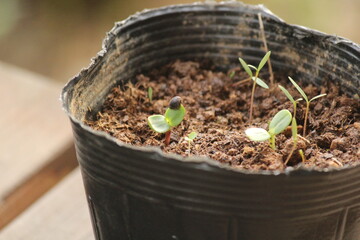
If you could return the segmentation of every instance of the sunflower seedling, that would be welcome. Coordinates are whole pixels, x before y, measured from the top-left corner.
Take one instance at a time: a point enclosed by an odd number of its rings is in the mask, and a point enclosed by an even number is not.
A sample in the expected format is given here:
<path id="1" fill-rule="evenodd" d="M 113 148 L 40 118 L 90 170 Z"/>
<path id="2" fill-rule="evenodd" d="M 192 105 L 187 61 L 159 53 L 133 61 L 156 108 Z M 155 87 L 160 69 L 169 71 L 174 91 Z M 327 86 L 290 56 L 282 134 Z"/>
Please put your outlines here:
<path id="1" fill-rule="evenodd" d="M 305 138 L 307 124 L 308 116 L 310 105 L 310 104 L 312 101 L 325 96 L 328 94 L 321 94 L 314 97 L 309 100 L 306 94 L 305 93 L 295 81 L 290 77 L 288 77 L 297 90 L 299 92 L 306 102 L 306 107 L 304 120 L 303 135 Z"/>
<path id="2" fill-rule="evenodd" d="M 254 141 L 264 141 L 269 140 L 271 148 L 274 150 L 276 149 L 275 144 L 275 136 L 279 134 L 285 130 L 290 123 L 292 118 L 290 111 L 286 110 L 281 110 L 274 116 L 269 125 L 269 131 L 264 130 L 266 129 L 260 128 L 250 128 L 245 131 L 246 136 L 251 140 Z"/>
<path id="3" fill-rule="evenodd" d="M 253 85 L 251 95 L 250 107 L 249 114 L 249 120 L 250 124 L 252 120 L 253 106 L 254 96 L 256 85 L 258 85 L 266 89 L 268 89 L 269 88 L 267 84 L 259 78 L 258 78 L 260 71 L 264 66 L 270 57 L 271 51 L 268 51 L 262 59 L 259 64 L 258 67 L 256 67 L 252 65 L 247 64 L 242 58 L 239 58 L 239 60 L 242 66 L 246 72 L 249 76 L 250 77 L 248 78 L 253 80 Z M 255 70 L 255 77 L 253 74 L 251 68 Z"/>
<path id="4" fill-rule="evenodd" d="M 184 139 L 188 142 L 188 148 L 190 151 L 191 145 L 191 144 L 193 141 L 197 136 L 197 132 L 191 132 L 191 133 L 187 135 Z"/>
<path id="5" fill-rule="evenodd" d="M 171 128 L 178 126 L 182 121 L 185 115 L 186 111 L 184 107 L 181 103 L 181 99 L 179 96 L 175 96 L 177 97 L 172 98 L 169 104 L 169 109 L 168 107 L 164 115 L 153 115 L 148 117 L 148 124 L 150 128 L 156 132 L 161 133 L 165 133 L 165 145 L 169 145 L 170 142 Z"/>

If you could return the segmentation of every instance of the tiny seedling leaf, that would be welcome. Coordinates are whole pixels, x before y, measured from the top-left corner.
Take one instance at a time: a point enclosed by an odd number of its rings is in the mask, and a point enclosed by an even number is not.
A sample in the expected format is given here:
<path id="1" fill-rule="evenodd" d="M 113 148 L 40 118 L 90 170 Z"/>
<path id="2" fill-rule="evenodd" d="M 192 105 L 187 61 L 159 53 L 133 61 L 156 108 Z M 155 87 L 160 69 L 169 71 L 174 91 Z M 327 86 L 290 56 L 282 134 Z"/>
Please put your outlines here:
<path id="1" fill-rule="evenodd" d="M 190 132 L 192 133 L 188 134 L 187 138 L 191 140 L 194 140 L 196 138 L 197 134 L 197 132 Z"/>
<path id="2" fill-rule="evenodd" d="M 153 90 L 150 86 L 148 89 L 148 97 L 150 102 L 152 102 L 153 92 Z"/>
<path id="3" fill-rule="evenodd" d="M 295 87 L 305 100 L 307 102 L 309 102 L 308 99 L 307 95 L 305 93 L 295 81 L 289 76 L 288 79 L 289 77 L 289 79 Z"/>
<path id="4" fill-rule="evenodd" d="M 239 60 L 242 66 L 249 76 L 251 77 L 253 76 L 252 72 L 246 62 L 241 58 L 239 58 Z"/>
<path id="5" fill-rule="evenodd" d="M 150 128 L 159 133 L 164 133 L 170 130 L 170 127 L 165 118 L 163 115 L 153 115 L 148 117 L 148 123 L 150 127 Z"/>
<path id="6" fill-rule="evenodd" d="M 257 71 L 257 68 L 255 66 L 248 64 L 248 66 L 256 71 Z"/>
<path id="7" fill-rule="evenodd" d="M 235 75 L 235 71 L 233 71 L 229 73 L 229 78 L 232 79 Z"/>
<path id="8" fill-rule="evenodd" d="M 168 108 L 165 113 L 165 117 L 167 122 L 171 127 L 175 127 L 179 125 L 183 119 L 185 115 L 186 111 L 183 105 L 181 104 L 179 109 L 174 109 Z"/>
<path id="9" fill-rule="evenodd" d="M 264 81 L 259 78 L 256 79 L 256 84 L 266 89 L 269 89 L 269 87 Z M 255 77 L 252 77 L 252 80 L 255 81 Z"/>
<path id="10" fill-rule="evenodd" d="M 322 94 L 318 95 L 314 97 L 310 100 L 310 102 L 316 99 L 326 96 L 328 94 Z"/>
<path id="11" fill-rule="evenodd" d="M 293 104 L 295 102 L 293 98 L 289 92 L 283 87 L 280 85 L 277 86 L 281 89 L 281 90 L 288 98 Z"/>
<path id="12" fill-rule="evenodd" d="M 260 72 L 260 71 L 266 63 L 268 60 L 270 56 L 271 52 L 272 51 L 268 51 L 265 55 L 260 62 L 258 66 L 257 71 Z"/>
<path id="13" fill-rule="evenodd" d="M 265 129 L 261 128 L 250 128 L 245 130 L 245 133 L 248 138 L 253 141 L 265 141 L 269 139 L 270 137 L 270 135 Z"/>
<path id="14" fill-rule="evenodd" d="M 285 130 L 287 126 L 289 126 L 290 123 L 292 118 L 290 111 L 286 110 L 282 110 L 278 112 L 271 121 L 269 125 L 269 131 L 270 135 L 276 135 L 280 133 Z"/>

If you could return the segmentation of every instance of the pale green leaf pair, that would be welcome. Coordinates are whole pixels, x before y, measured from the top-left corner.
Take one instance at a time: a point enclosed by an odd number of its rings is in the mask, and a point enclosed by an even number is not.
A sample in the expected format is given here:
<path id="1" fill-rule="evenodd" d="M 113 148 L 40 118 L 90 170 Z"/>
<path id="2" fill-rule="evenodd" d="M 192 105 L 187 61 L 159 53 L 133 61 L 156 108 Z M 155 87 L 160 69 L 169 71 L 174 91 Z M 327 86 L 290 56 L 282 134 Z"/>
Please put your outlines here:
<path id="1" fill-rule="evenodd" d="M 266 89 L 268 89 L 269 88 L 267 84 L 259 78 L 256 76 L 258 76 L 260 71 L 264 66 L 270 57 L 271 51 L 267 52 L 260 62 L 258 66 L 258 67 L 248 64 L 241 58 L 239 58 L 239 60 L 242 66 L 251 79 L 256 82 L 256 84 Z M 256 71 L 255 78 L 254 76 L 250 68 L 252 68 Z"/>
<path id="2" fill-rule="evenodd" d="M 310 108 L 310 102 L 316 99 L 326 96 L 328 94 L 321 94 L 314 97 L 309 100 L 306 94 L 305 93 L 295 81 L 289 76 L 289 79 L 298 91 L 302 97 L 303 97 L 306 102 L 305 117 L 304 116 L 303 132 L 303 136 L 306 136 L 307 123 L 309 110 Z M 285 91 L 284 93 L 286 94 Z M 294 105 L 295 107 L 295 102 Z"/>
<path id="3" fill-rule="evenodd" d="M 239 58 L 239 60 L 241 64 L 244 69 L 248 74 L 251 78 L 253 76 L 252 72 L 250 68 L 252 68 L 256 71 L 257 75 L 264 66 L 268 60 L 271 54 L 271 51 L 268 51 L 262 59 L 259 64 L 258 67 L 256 67 L 252 65 L 248 64 L 241 58 Z"/>
<path id="4" fill-rule="evenodd" d="M 314 97 L 309 100 L 306 94 L 305 93 L 297 83 L 289 76 L 288 79 L 289 77 L 289 79 L 301 95 L 304 99 L 307 102 L 311 102 L 316 99 L 326 96 L 328 94 L 321 94 Z"/>
<path id="5" fill-rule="evenodd" d="M 164 116 L 162 115 L 153 115 L 148 117 L 148 123 L 150 127 L 150 128 L 159 133 L 164 133 L 170 130 L 172 128 L 170 127 L 175 127 L 179 125 L 183 119 L 185 115 L 186 111 L 183 105 L 181 104 L 179 109 L 174 110 L 169 108 L 167 109 Z"/>
<path id="6" fill-rule="evenodd" d="M 287 110 L 280 110 L 274 117 L 271 121 L 269 125 L 269 131 L 264 130 L 266 129 L 258 128 L 250 128 L 245 131 L 245 133 L 250 140 L 255 141 L 265 141 L 278 134 L 285 130 L 288 125 L 290 124 L 292 117 L 291 113 Z"/>

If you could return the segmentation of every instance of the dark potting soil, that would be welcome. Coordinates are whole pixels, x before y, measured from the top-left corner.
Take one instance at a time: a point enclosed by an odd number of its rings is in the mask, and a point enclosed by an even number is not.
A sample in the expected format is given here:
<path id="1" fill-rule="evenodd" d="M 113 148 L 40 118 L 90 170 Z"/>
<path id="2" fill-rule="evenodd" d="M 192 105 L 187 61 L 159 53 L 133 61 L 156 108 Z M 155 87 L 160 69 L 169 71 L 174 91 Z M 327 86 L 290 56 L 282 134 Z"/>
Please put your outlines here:
<path id="1" fill-rule="evenodd" d="M 293 105 L 276 85 L 280 84 L 288 89 L 295 99 L 300 96 L 286 76 L 281 76 L 274 72 L 276 86 L 270 91 L 257 86 L 252 125 L 248 123 L 252 82 L 239 82 L 247 77 L 245 73 L 238 68 L 225 73 L 216 70 L 212 67 L 195 62 L 186 62 L 176 61 L 146 75 L 138 75 L 134 85 L 130 83 L 113 88 L 95 121 L 88 120 L 87 124 L 97 130 L 104 131 L 123 142 L 138 146 L 157 146 L 167 153 L 175 153 L 185 156 L 197 155 L 209 157 L 234 168 L 257 170 L 282 170 L 286 167 L 284 163 L 288 156 L 293 145 L 290 127 L 276 137 L 276 151 L 271 149 L 268 142 L 255 142 L 248 139 L 245 135 L 244 131 L 251 126 L 260 127 L 267 129 L 268 123 L 279 110 L 287 109 L 293 114 Z M 304 119 L 305 102 L 301 101 L 298 105 L 296 117 L 298 125 L 299 139 L 298 148 L 303 150 L 305 157 L 305 162 L 296 150 L 286 166 L 292 166 L 302 164 L 307 167 L 326 168 L 360 164 L 360 100 L 342 95 L 340 87 L 328 82 L 327 86 L 300 85 L 310 98 L 321 93 L 327 93 L 327 96 L 314 100 L 311 104 L 306 136 L 302 134 Z M 154 114 L 164 114 L 170 100 L 173 96 L 180 96 L 187 112 L 185 118 L 180 125 L 172 129 L 170 145 L 164 146 L 164 134 L 157 133 L 148 128 L 147 117 Z M 183 138 L 193 131 L 198 132 L 197 136 L 191 145 Z M 152 102 L 148 97 L 148 87 L 153 89 Z M 229 75 L 231 71 L 237 72 L 232 79 Z"/>

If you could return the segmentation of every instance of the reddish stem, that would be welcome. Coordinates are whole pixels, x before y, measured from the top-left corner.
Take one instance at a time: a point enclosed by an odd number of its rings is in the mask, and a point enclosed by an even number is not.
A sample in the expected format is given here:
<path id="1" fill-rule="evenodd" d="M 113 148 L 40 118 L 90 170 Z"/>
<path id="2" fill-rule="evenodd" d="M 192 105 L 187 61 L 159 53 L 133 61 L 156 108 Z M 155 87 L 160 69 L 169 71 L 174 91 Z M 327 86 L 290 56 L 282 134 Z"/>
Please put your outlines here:
<path id="1" fill-rule="evenodd" d="M 170 143 L 170 141 L 171 131 L 170 130 L 166 132 L 165 135 L 165 144 L 167 147 Z"/>

